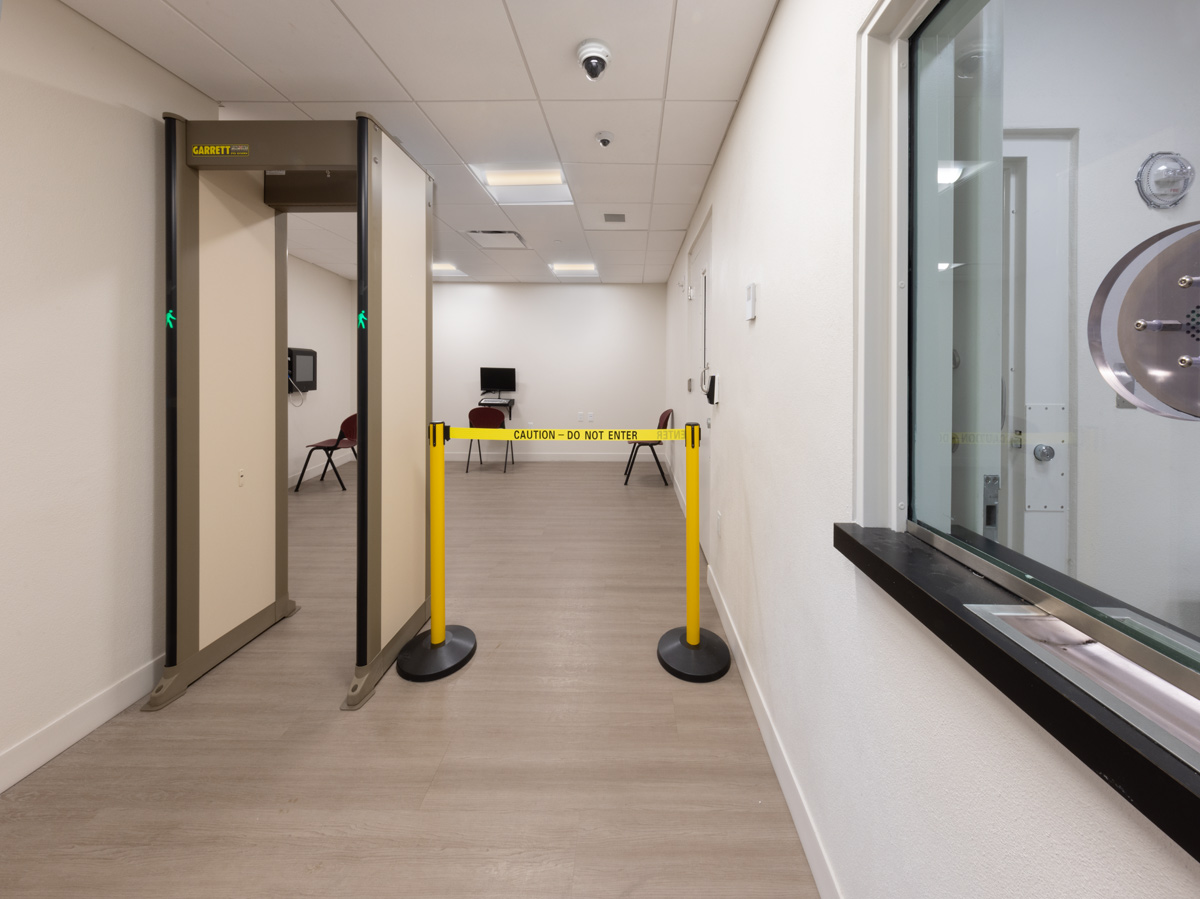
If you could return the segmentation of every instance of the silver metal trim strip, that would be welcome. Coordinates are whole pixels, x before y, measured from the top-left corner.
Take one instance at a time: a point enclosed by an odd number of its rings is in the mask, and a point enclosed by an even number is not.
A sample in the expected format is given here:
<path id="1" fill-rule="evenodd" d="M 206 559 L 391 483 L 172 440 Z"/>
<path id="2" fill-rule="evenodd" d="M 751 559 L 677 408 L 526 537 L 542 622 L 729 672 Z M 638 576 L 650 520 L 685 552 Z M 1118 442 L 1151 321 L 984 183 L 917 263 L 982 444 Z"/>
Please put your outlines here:
<path id="1" fill-rule="evenodd" d="M 1158 676 L 1195 697 L 1200 698 L 1200 673 L 1169 658 L 1143 643 L 1041 589 L 1032 583 L 1003 569 L 977 554 L 910 520 L 906 528 L 908 533 L 1041 610 L 1067 623 Z"/>

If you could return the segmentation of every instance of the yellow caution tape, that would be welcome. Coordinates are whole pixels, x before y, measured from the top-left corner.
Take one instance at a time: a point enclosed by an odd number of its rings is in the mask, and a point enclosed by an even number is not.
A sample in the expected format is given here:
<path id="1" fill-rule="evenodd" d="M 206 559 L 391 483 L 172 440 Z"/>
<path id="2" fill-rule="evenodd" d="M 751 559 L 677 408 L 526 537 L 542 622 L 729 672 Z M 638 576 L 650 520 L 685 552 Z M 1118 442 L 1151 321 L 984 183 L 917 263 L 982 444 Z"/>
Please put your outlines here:
<path id="1" fill-rule="evenodd" d="M 462 439 L 519 441 L 685 441 L 685 429 L 631 429 L 627 430 L 609 429 L 538 429 L 534 428 L 518 429 L 494 429 L 450 427 L 449 434 L 451 439 Z"/>

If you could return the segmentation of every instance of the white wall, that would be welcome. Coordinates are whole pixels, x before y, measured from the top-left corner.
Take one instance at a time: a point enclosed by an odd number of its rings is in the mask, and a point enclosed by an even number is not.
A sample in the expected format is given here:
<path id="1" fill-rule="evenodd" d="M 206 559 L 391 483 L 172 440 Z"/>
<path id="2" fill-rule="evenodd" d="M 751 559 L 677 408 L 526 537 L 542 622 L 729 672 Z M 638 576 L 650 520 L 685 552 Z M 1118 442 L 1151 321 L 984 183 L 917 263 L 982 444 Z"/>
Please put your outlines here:
<path id="1" fill-rule="evenodd" d="M 595 428 L 653 428 L 664 408 L 662 353 L 665 341 L 664 285 L 435 284 L 433 301 L 434 379 L 434 417 L 455 426 L 467 426 L 467 414 L 479 401 L 479 367 L 513 367 L 517 378 L 516 403 L 508 427 L 566 428 L 578 424 L 578 412 L 593 413 Z M 625 443 L 520 443 L 514 448 L 519 461 L 562 459 L 624 461 L 630 450 Z M 447 445 L 447 458 L 465 458 L 466 443 L 457 440 Z M 484 446 L 484 460 L 504 459 L 500 443 Z"/>
<path id="2" fill-rule="evenodd" d="M 721 404 L 713 410 L 711 502 L 725 522 L 710 557 L 712 581 L 727 617 L 742 668 L 825 899 L 838 895 L 853 899 L 1011 899 L 1015 897 L 1185 897 L 1200 890 L 1200 866 L 832 549 L 832 523 L 853 516 L 855 341 L 853 231 L 857 33 L 874 3 L 782 0 L 668 284 L 666 401 L 682 409 L 696 351 L 688 345 L 689 303 L 674 284 L 686 276 L 686 251 L 711 207 L 713 280 L 708 356 L 721 377 Z M 743 321 L 745 284 L 758 282 L 758 321 Z"/>
<path id="3" fill-rule="evenodd" d="M 317 354 L 317 389 L 307 393 L 302 402 L 300 393 L 289 394 L 288 426 L 288 478 L 294 488 L 310 444 L 335 437 L 343 420 L 357 409 L 355 324 L 357 305 L 356 283 L 290 255 L 288 261 L 288 346 L 315 350 Z M 320 476 L 325 460 L 324 452 L 314 452 L 305 475 L 306 480 Z M 334 453 L 335 464 L 353 460 L 353 455 L 348 449 Z M 336 482 L 331 469 L 325 479 Z"/>
<path id="4" fill-rule="evenodd" d="M 216 118 L 213 102 L 55 0 L 4 0 L 0 17 L 0 381 L 5 384 L 3 469 L 7 478 L 0 512 L 0 788 L 6 788 L 152 688 L 164 643 L 164 493 L 163 110 L 195 118 Z"/>

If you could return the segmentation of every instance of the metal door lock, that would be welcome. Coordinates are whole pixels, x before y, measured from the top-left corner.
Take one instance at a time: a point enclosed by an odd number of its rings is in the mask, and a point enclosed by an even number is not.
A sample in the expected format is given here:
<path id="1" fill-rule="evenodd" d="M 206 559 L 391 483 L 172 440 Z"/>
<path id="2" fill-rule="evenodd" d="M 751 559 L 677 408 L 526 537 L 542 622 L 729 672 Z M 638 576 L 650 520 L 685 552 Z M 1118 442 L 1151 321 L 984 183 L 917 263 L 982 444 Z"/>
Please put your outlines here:
<path id="1" fill-rule="evenodd" d="M 1040 462 L 1047 462 L 1051 460 L 1055 457 L 1055 451 L 1052 446 L 1044 444 L 1037 444 L 1033 450 L 1034 459 Z"/>

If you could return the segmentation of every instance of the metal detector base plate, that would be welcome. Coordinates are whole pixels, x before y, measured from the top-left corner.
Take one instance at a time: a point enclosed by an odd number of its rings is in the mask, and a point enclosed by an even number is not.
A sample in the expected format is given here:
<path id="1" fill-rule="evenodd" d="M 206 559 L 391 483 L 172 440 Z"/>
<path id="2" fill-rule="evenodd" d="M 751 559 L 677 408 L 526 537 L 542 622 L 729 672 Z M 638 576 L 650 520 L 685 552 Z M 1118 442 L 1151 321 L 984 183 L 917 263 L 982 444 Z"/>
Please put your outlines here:
<path id="1" fill-rule="evenodd" d="M 464 667 L 474 655 L 477 645 L 475 634 L 466 626 L 450 625 L 446 627 L 446 640 L 438 646 L 431 645 L 429 631 L 420 632 L 402 648 L 397 658 L 396 668 L 399 675 L 406 680 L 421 682 L 436 680 L 454 673 Z"/>
<path id="2" fill-rule="evenodd" d="M 658 644 L 658 658 L 664 669 L 678 678 L 694 682 L 707 682 L 717 680 L 727 673 L 731 664 L 730 652 L 724 641 L 710 630 L 700 628 L 699 643 L 694 646 L 686 642 L 686 627 L 678 627 L 670 630 L 663 635 Z"/>

